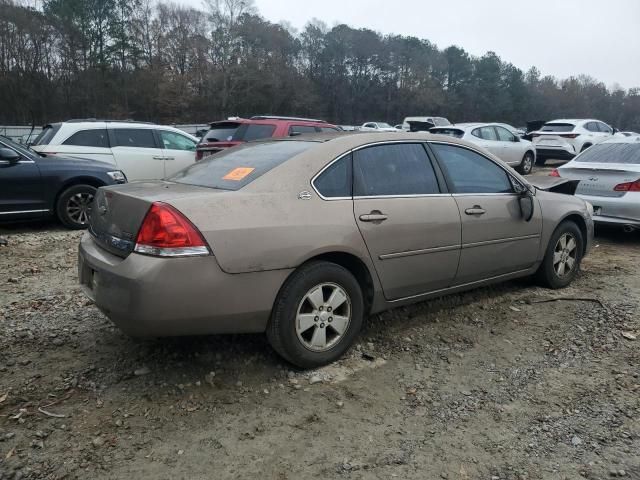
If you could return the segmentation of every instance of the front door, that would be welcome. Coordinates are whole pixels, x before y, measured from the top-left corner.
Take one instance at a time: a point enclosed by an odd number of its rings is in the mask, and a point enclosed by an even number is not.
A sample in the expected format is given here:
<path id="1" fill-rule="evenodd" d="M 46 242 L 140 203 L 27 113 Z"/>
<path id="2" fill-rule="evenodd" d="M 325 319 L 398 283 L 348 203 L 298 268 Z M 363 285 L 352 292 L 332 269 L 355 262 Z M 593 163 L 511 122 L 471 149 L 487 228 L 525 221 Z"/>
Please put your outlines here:
<path id="1" fill-rule="evenodd" d="M 163 151 L 165 159 L 165 176 L 170 177 L 179 171 L 195 163 L 195 157 L 196 143 L 188 137 L 179 133 L 166 130 L 158 130 L 157 132 L 160 138 L 160 142 L 163 147 Z"/>
<path id="2" fill-rule="evenodd" d="M 44 197 L 41 176 L 37 165 L 34 160 L 7 145 L 0 142 L 0 148 L 9 148 L 22 155 L 19 161 L 11 161 L 0 159 L 0 219 L 14 214 L 31 216 L 44 214 L 49 211 Z"/>
<path id="3" fill-rule="evenodd" d="M 446 176 L 450 191 L 454 193 L 462 223 L 462 240 L 460 262 L 455 284 L 460 285 L 526 269 L 535 263 L 538 255 L 542 225 L 540 208 L 535 208 L 533 218 L 528 222 L 522 218 L 519 203 L 519 195 L 515 193 L 513 184 L 515 180 L 498 164 L 472 150 L 457 145 L 430 143 L 432 148 Z"/>
<path id="4" fill-rule="evenodd" d="M 385 297 L 390 300 L 416 295 L 448 287 L 454 279 L 460 253 L 460 220 L 456 203 L 451 194 L 442 194 L 433 167 L 423 143 L 390 143 L 363 148 L 356 151 L 353 158 L 354 190 L 354 210 L 355 220 L 366 244 L 382 285 Z"/>

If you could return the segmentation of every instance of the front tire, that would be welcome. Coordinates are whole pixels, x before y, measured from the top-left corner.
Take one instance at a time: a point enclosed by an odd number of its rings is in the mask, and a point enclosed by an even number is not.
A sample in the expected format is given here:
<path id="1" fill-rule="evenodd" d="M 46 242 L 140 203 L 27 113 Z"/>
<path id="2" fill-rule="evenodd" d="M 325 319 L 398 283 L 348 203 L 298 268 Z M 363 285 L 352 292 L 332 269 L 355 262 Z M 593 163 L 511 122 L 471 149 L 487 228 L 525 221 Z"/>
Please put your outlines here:
<path id="1" fill-rule="evenodd" d="M 67 227 L 71 229 L 84 229 L 88 227 L 93 200 L 97 189 L 90 185 L 82 184 L 72 186 L 61 193 L 58 198 L 56 205 L 56 213 L 59 220 Z"/>
<path id="2" fill-rule="evenodd" d="M 364 315 L 364 301 L 361 287 L 353 275 L 342 266 L 328 262 L 314 262 L 304 265 L 294 272 L 285 283 L 277 297 L 267 329 L 267 337 L 274 350 L 291 363 L 302 368 L 313 368 L 333 362 L 346 353 L 353 344 L 361 328 Z"/>
<path id="3" fill-rule="evenodd" d="M 528 175 L 532 172 L 534 163 L 534 157 L 532 152 L 526 152 L 520 164 L 516 169 L 520 174 L 524 175 Z"/>
<path id="4" fill-rule="evenodd" d="M 564 221 L 557 227 L 550 240 L 546 250 L 545 256 L 536 275 L 539 282 L 544 286 L 553 289 L 559 289 L 568 286 L 574 279 L 579 271 L 584 244 L 582 234 L 578 226 L 573 221 Z"/>

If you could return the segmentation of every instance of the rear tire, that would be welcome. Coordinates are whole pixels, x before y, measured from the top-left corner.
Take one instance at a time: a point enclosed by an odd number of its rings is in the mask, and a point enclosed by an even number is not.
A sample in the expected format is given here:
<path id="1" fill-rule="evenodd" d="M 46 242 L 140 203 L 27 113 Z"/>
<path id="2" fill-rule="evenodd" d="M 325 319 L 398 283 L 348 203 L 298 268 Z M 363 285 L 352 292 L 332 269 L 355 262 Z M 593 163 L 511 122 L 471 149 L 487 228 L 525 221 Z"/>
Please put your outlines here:
<path id="1" fill-rule="evenodd" d="M 88 227 L 89 219 L 94 196 L 97 189 L 91 185 L 81 184 L 69 187 L 59 195 L 56 205 L 56 213 L 58 218 L 67 228 L 74 229 L 84 229 Z"/>
<path id="2" fill-rule="evenodd" d="M 352 346 L 361 328 L 364 315 L 364 302 L 361 287 L 353 275 L 342 266 L 325 261 L 308 263 L 296 270 L 285 283 L 277 297 L 267 329 L 267 337 L 274 350 L 291 363 L 302 368 L 313 368 L 333 362 L 346 353 Z"/>
<path id="3" fill-rule="evenodd" d="M 520 174 L 524 175 L 528 175 L 532 172 L 534 163 L 534 155 L 530 152 L 526 152 L 520 164 L 516 169 Z"/>
<path id="4" fill-rule="evenodd" d="M 536 277 L 540 284 L 548 288 L 554 289 L 558 289 L 566 287 L 573 281 L 579 270 L 584 246 L 584 241 L 579 227 L 573 221 L 563 221 L 556 229 L 550 239 L 546 250 L 544 259 L 537 272 Z"/>

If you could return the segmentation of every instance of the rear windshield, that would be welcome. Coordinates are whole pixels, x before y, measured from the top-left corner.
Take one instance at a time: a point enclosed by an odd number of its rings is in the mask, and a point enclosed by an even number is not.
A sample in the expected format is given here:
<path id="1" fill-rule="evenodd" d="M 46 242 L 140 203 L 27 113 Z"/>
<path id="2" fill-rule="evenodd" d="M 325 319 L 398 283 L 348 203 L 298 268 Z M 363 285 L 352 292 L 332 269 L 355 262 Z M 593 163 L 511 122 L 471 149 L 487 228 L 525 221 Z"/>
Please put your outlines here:
<path id="1" fill-rule="evenodd" d="M 245 146 L 232 148 L 200 161 L 170 177 L 169 181 L 179 183 L 225 190 L 239 190 L 268 171 L 317 144 L 316 142 L 296 141 L 275 141 L 277 142 L 258 143 Z"/>
<path id="2" fill-rule="evenodd" d="M 567 123 L 547 123 L 542 127 L 541 131 L 546 132 L 571 132 L 575 127 L 575 125 Z"/>
<path id="3" fill-rule="evenodd" d="M 433 128 L 429 130 L 429 131 L 434 134 L 451 136 L 457 138 L 462 138 L 463 134 L 465 133 L 461 130 L 452 128 Z"/>
<path id="4" fill-rule="evenodd" d="M 575 162 L 586 163 L 609 163 L 632 164 L 640 165 L 640 142 L 635 143 L 611 143 L 597 144 L 591 147 L 576 157 Z"/>
<path id="5" fill-rule="evenodd" d="M 59 130 L 61 126 L 60 124 L 56 124 L 50 125 L 45 126 L 38 136 L 34 140 L 31 145 L 48 145 L 52 139 Z"/>
<path id="6" fill-rule="evenodd" d="M 268 138 L 272 137 L 276 127 L 275 125 L 261 124 L 243 124 L 238 128 L 233 136 L 232 140 L 237 141 L 246 141 L 246 142 L 254 140 Z"/>
<path id="7" fill-rule="evenodd" d="M 219 124 L 211 127 L 203 137 L 201 141 L 204 142 L 220 142 L 231 141 L 236 131 L 240 125 L 239 123 L 225 123 L 223 124 Z"/>

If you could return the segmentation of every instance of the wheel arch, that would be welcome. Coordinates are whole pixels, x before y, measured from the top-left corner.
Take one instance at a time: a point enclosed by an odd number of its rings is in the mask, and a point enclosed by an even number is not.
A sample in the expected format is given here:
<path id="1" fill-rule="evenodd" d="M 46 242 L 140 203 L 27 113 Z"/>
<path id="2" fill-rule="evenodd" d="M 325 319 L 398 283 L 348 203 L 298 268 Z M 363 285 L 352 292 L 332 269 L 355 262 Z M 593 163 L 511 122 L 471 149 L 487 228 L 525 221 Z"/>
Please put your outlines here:
<path id="1" fill-rule="evenodd" d="M 566 221 L 570 221 L 576 224 L 580 230 L 583 238 L 583 242 L 581 256 L 582 258 L 585 255 L 587 246 L 588 233 L 586 221 L 584 219 L 580 214 L 576 213 L 571 213 L 562 218 L 562 219 L 558 224 L 558 226 Z"/>
<path id="2" fill-rule="evenodd" d="M 60 197 L 65 191 L 74 186 L 81 185 L 87 185 L 95 187 L 96 189 L 101 187 L 106 186 L 106 183 L 94 177 L 88 176 L 82 176 L 78 177 L 73 177 L 68 179 L 64 182 L 62 184 L 56 193 L 53 202 L 52 209 L 56 217 L 58 216 L 57 211 L 57 207 Z"/>

